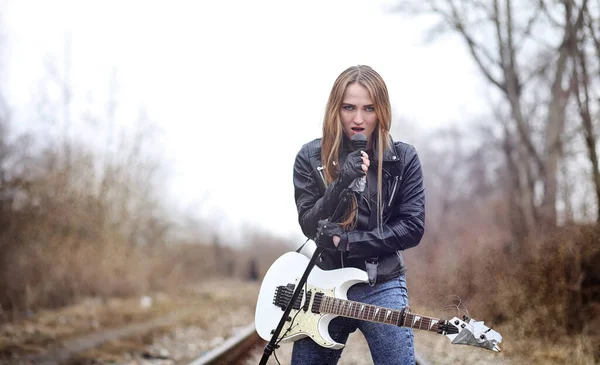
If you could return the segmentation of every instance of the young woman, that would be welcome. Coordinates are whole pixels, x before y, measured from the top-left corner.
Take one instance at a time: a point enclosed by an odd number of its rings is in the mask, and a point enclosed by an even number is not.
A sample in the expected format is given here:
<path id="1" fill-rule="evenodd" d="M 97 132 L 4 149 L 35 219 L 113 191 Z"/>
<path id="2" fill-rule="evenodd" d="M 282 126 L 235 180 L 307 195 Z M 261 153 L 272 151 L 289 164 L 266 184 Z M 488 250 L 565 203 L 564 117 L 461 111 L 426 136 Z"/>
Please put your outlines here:
<path id="1" fill-rule="evenodd" d="M 391 109 L 387 88 L 381 76 L 367 65 L 349 67 L 340 74 L 333 85 L 325 111 L 322 137 L 305 144 L 298 153 L 295 161 L 293 179 L 300 226 L 306 236 L 325 249 L 317 265 L 325 270 L 347 267 L 354 267 L 367 271 L 369 283 L 353 285 L 347 294 L 349 300 L 400 310 L 408 305 L 405 264 L 401 252 L 418 244 L 424 232 L 425 202 L 422 171 L 415 147 L 404 143 L 392 141 L 389 132 L 391 124 Z M 374 364 L 414 364 L 413 334 L 411 329 L 341 317 L 337 317 L 330 323 L 329 332 L 335 342 L 346 343 L 348 336 L 358 328 L 367 340 Z M 309 338 L 304 338 L 293 343 L 292 364 L 337 364 L 343 350 L 334 350 L 321 347 Z M 367 148 L 352 150 L 352 137 L 361 132 L 367 139 Z M 366 176 L 365 190 L 350 188 L 356 181 Z"/>

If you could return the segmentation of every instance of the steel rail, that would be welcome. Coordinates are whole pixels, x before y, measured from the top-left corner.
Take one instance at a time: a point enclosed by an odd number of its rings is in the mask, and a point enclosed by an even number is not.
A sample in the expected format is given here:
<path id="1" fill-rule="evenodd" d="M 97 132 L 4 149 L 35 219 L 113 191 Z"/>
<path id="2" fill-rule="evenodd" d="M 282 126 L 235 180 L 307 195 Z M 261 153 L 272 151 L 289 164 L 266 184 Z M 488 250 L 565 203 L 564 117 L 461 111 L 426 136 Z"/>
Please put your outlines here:
<path id="1" fill-rule="evenodd" d="M 255 345 L 262 341 L 263 341 L 256 332 L 254 322 L 244 327 L 236 334 L 228 339 L 220 345 L 204 354 L 200 357 L 188 364 L 190 365 L 205 365 L 228 364 L 232 364 L 241 358 Z"/>

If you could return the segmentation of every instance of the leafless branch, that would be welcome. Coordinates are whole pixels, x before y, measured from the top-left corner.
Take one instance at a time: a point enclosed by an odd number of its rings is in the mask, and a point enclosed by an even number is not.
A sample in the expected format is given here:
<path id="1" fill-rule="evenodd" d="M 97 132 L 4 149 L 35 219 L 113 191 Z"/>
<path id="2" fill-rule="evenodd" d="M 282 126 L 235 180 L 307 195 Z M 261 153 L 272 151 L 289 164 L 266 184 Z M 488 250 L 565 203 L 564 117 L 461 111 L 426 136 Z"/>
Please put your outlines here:
<path id="1" fill-rule="evenodd" d="M 587 24 L 590 34 L 590 36 L 594 45 L 595 51 L 598 59 L 600 60 L 600 38 L 597 36 L 595 28 L 595 20 L 594 20 L 589 12 L 587 12 L 588 20 Z M 600 75 L 600 67 L 598 70 Z M 600 9 L 600 5 L 599 3 L 599 7 Z"/>
<path id="2" fill-rule="evenodd" d="M 514 27 L 512 15 L 512 7 L 511 0 L 506 0 L 506 25 L 507 41 L 506 46 L 509 59 L 508 59 L 510 67 L 510 74 L 514 81 L 516 89 L 518 94 L 520 94 L 521 84 L 520 86 L 518 71 L 519 69 L 516 63 L 516 54 L 514 42 L 513 31 Z"/>
<path id="3" fill-rule="evenodd" d="M 535 77 L 540 75 L 547 71 L 547 70 L 552 63 L 552 59 L 550 58 L 544 58 L 544 61 L 538 66 L 528 75 L 524 77 L 524 81 L 521 84 L 526 85 L 535 78 Z"/>
<path id="4" fill-rule="evenodd" d="M 561 24 L 561 22 L 553 18 L 549 11 L 545 0 L 539 0 L 539 2 L 540 8 L 547 17 L 551 25 L 557 28 L 563 28 L 565 24 Z"/>
<path id="5" fill-rule="evenodd" d="M 517 49 L 521 49 L 525 41 L 531 37 L 532 30 L 534 25 L 539 18 L 539 17 L 541 13 L 541 3 L 539 7 L 528 20 L 524 30 L 520 37 L 519 36 L 520 39 L 515 42 L 515 48 Z"/>
<path id="6" fill-rule="evenodd" d="M 478 45 L 468 32 L 465 25 L 462 21 L 460 16 L 452 0 L 446 0 L 451 9 L 452 13 L 451 15 L 446 14 L 446 17 L 454 27 L 462 35 L 468 46 L 471 54 L 479 68 L 486 78 L 500 89 L 504 91 L 505 87 L 504 83 L 496 79 L 488 68 L 484 64 L 482 60 L 480 54 L 484 56 L 488 61 L 498 65 L 498 61 L 495 61 L 491 55 L 482 47 Z"/>

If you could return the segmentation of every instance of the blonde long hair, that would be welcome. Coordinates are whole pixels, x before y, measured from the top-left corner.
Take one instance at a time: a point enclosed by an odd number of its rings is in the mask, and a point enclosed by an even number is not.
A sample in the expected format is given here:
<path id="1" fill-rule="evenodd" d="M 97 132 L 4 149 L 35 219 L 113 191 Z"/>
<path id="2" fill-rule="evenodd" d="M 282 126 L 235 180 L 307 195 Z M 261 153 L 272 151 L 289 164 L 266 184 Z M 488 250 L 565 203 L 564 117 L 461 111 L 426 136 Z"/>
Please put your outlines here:
<path id="1" fill-rule="evenodd" d="M 391 125 L 391 109 L 387 87 L 381 76 L 369 66 L 364 65 L 350 66 L 341 73 L 335 81 L 330 93 L 325 112 L 323 123 L 323 134 L 321 143 L 322 163 L 327 184 L 331 183 L 337 178 L 339 171 L 339 156 L 342 147 L 343 135 L 342 121 L 340 114 L 344 93 L 348 85 L 355 83 L 359 84 L 367 89 L 373 104 L 377 118 L 377 125 L 371 138 L 375 138 L 372 145 L 378 147 L 376 152 L 378 164 L 377 173 L 377 192 L 378 226 L 381 226 L 382 214 L 382 163 L 384 151 L 391 146 L 389 132 Z M 354 199 L 341 223 L 344 228 L 354 228 L 357 214 L 356 210 L 357 204 Z"/>

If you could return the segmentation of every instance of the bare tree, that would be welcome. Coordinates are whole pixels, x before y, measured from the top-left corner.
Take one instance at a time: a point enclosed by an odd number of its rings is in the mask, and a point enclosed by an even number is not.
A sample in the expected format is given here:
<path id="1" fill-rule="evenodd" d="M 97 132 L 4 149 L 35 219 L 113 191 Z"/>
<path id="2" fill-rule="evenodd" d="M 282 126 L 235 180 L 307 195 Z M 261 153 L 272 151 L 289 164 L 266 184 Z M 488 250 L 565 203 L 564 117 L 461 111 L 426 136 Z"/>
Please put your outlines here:
<path id="1" fill-rule="evenodd" d="M 413 11 L 436 14 L 442 21 L 442 26 L 435 29 L 451 29 L 463 39 L 472 58 L 484 77 L 500 94 L 509 107 L 510 118 L 501 119 L 508 124 L 504 127 L 506 139 L 504 146 L 510 170 L 518 176 L 514 186 L 518 193 L 519 204 L 523 221 L 552 226 L 557 222 L 558 165 L 562 157 L 561 139 L 565 124 L 565 113 L 571 90 L 569 67 L 570 46 L 584 23 L 586 0 L 578 6 L 574 0 L 549 3 L 544 0 L 533 1 L 491 0 L 487 1 L 471 0 L 427 0 L 419 3 L 411 2 Z M 541 103 L 545 108 L 542 113 L 538 107 Z M 406 11 L 407 6 L 399 6 L 399 10 Z M 537 186 L 542 186 L 542 192 L 538 191 Z M 539 34 L 547 35 L 543 39 Z"/>

